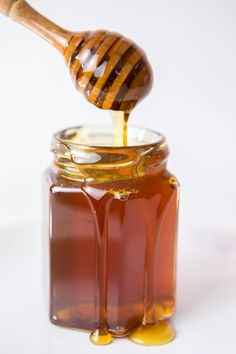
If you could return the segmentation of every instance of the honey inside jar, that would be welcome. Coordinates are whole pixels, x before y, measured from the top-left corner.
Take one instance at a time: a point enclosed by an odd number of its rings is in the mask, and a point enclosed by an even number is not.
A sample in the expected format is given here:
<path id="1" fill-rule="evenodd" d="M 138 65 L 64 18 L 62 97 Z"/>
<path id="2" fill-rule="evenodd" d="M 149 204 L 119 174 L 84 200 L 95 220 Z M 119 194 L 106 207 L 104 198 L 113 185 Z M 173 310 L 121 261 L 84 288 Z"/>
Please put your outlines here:
<path id="1" fill-rule="evenodd" d="M 107 344 L 114 337 L 129 335 L 133 341 L 132 332 L 142 325 L 156 325 L 159 321 L 171 317 L 175 308 L 175 266 L 178 184 L 174 176 L 169 173 L 166 168 L 168 149 L 164 137 L 157 133 L 145 129 L 129 127 L 127 140 L 128 146 L 113 146 L 113 132 L 109 127 L 95 126 L 85 126 L 64 131 L 54 135 L 53 150 L 55 158 L 54 166 L 46 172 L 46 189 L 49 193 L 49 212 L 46 217 L 50 230 L 50 318 L 53 323 L 93 331 L 92 341 L 97 340 L 97 344 Z M 170 331 L 169 340 L 173 339 L 174 334 Z M 159 331 L 164 329 L 163 325 L 158 327 Z"/>

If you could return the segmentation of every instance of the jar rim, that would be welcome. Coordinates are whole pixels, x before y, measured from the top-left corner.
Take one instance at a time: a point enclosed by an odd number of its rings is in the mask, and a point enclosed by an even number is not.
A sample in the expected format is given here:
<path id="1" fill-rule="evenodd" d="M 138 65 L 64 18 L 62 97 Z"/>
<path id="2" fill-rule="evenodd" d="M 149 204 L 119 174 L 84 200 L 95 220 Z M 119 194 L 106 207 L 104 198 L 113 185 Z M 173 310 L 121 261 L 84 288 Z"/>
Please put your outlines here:
<path id="1" fill-rule="evenodd" d="M 140 133 L 139 139 L 145 139 L 144 135 L 146 134 L 146 140 L 148 134 L 149 136 L 148 141 L 142 140 L 134 144 L 130 143 L 127 146 L 121 145 L 103 144 L 86 143 L 82 141 L 78 141 L 72 140 L 79 131 L 80 130 L 84 129 L 86 134 L 86 129 L 94 129 L 94 132 L 98 133 L 101 132 L 107 133 L 107 131 L 110 131 L 110 139 L 112 139 L 112 127 L 108 125 L 102 124 L 85 124 L 83 125 L 75 126 L 58 131 L 53 135 L 54 141 L 55 141 L 61 144 L 72 145 L 83 148 L 89 149 L 107 149 L 112 150 L 121 149 L 127 150 L 137 148 L 145 148 L 165 145 L 166 139 L 163 134 L 152 129 L 140 126 L 129 125 L 128 132 L 129 135 L 135 131 Z"/>
<path id="2" fill-rule="evenodd" d="M 76 127 L 64 129 L 54 134 L 51 149 L 54 154 L 54 167 L 59 175 L 64 178 L 75 180 L 105 181 L 125 179 L 140 176 L 147 174 L 156 173 L 164 168 L 169 151 L 164 135 L 147 128 L 130 126 L 128 131 L 129 135 L 129 146 L 118 146 L 112 145 L 114 136 L 112 126 L 104 125 L 92 125 L 83 125 Z M 135 140 L 131 139 L 132 133 Z M 137 144 L 131 144 L 133 140 Z"/>

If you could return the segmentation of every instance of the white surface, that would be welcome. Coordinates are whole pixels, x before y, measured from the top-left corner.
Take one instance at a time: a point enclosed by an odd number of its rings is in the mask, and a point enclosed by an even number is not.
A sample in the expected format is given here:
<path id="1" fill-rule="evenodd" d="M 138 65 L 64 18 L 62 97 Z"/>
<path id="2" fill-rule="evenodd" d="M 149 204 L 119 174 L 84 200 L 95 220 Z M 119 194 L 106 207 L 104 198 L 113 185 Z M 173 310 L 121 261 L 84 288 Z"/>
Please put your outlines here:
<path id="1" fill-rule="evenodd" d="M 109 28 L 123 33 L 144 47 L 154 68 L 155 82 L 152 93 L 135 111 L 131 119 L 133 124 L 144 125 L 165 133 L 171 149 L 169 165 L 181 182 L 181 205 L 178 256 L 178 311 L 173 320 L 178 333 L 174 343 L 158 348 L 143 348 L 124 340 L 118 340 L 109 347 L 99 348 L 90 345 L 87 334 L 55 327 L 48 323 L 42 300 L 40 266 L 41 262 L 40 231 L 41 197 L 41 173 L 51 160 L 49 148 L 52 133 L 66 127 L 88 122 L 106 123 L 109 116 L 88 104 L 75 90 L 63 61 L 55 50 L 32 33 L 0 16 L 0 116 L 1 128 L 0 151 L 0 311 L 0 353 L 7 354 L 57 354 L 96 352 L 119 353 L 123 350 L 135 353 L 147 353 L 210 354 L 235 353 L 236 277 L 236 224 L 235 211 L 236 189 L 236 145 L 235 141 L 236 121 L 235 93 L 236 89 L 236 21 L 236 3 L 232 0 L 186 0 L 154 1 L 128 0 L 112 1 L 108 0 L 81 2 L 69 0 L 57 2 L 32 0 L 31 4 L 65 27 L 79 29 Z"/>

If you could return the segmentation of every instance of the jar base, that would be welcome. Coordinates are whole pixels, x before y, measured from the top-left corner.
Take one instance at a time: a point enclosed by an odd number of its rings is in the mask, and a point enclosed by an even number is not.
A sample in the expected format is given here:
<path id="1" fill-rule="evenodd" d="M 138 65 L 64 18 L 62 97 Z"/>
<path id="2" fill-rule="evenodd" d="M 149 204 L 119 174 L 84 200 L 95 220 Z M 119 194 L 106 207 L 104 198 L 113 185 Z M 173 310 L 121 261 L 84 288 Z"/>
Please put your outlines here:
<path id="1" fill-rule="evenodd" d="M 65 323 L 59 322 L 51 318 L 51 322 L 55 325 L 62 326 L 66 328 L 73 328 L 77 330 L 83 331 L 88 333 L 90 330 L 90 339 L 91 343 L 98 346 L 102 346 L 107 345 L 112 343 L 114 339 L 126 337 L 136 344 L 146 346 L 157 346 L 169 343 L 176 337 L 176 333 L 174 329 L 169 320 L 159 320 L 155 323 L 151 324 L 143 324 L 136 328 L 132 330 L 123 329 L 119 331 L 97 329 L 93 330 L 90 328 L 84 326 L 84 328 L 73 325 L 69 325 Z"/>

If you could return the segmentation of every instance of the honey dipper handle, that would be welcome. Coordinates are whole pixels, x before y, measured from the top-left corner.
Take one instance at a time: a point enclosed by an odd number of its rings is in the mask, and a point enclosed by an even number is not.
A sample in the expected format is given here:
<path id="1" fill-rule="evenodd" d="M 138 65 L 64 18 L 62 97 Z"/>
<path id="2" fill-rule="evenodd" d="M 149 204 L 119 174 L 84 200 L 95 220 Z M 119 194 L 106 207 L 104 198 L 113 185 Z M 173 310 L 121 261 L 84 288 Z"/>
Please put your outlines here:
<path id="1" fill-rule="evenodd" d="M 9 13 L 11 8 L 16 1 L 17 0 L 0 0 L 0 13 L 1 13 L 6 16 L 9 16 Z"/>
<path id="2" fill-rule="evenodd" d="M 68 43 L 73 36 L 73 32 L 68 31 L 60 27 L 39 13 L 35 10 L 24 0 L 0 0 L 0 11 L 3 15 L 8 16 L 15 21 L 21 24 L 30 29 L 45 39 L 49 42 L 63 54 Z"/>

